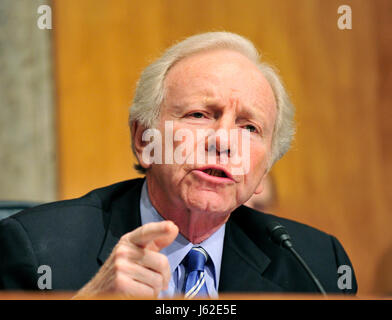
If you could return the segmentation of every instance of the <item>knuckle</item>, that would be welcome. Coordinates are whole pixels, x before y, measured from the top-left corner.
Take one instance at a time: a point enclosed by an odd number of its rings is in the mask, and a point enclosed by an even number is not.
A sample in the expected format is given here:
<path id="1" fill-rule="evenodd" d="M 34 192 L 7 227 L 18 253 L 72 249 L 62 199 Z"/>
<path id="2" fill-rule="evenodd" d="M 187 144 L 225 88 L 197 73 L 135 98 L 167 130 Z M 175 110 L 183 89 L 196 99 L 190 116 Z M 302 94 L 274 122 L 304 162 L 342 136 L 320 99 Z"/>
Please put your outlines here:
<path id="1" fill-rule="evenodd" d="M 114 277 L 113 284 L 115 290 L 119 291 L 123 291 L 126 287 L 126 282 L 127 284 L 126 277 L 124 275 L 120 274 L 116 274 Z"/>
<path id="2" fill-rule="evenodd" d="M 121 270 L 121 267 L 123 263 L 121 259 L 115 259 L 113 263 L 113 268 L 116 272 L 117 271 Z"/>
<path id="3" fill-rule="evenodd" d="M 117 273 L 124 269 L 125 267 L 125 263 L 123 259 L 115 259 L 113 263 L 113 268 L 116 273 Z"/>
<path id="4" fill-rule="evenodd" d="M 162 254 L 161 254 L 157 257 L 159 257 L 157 263 L 158 267 L 160 271 L 164 271 L 168 269 L 169 267 L 169 263 L 167 257 Z"/>
<path id="5" fill-rule="evenodd" d="M 124 244 L 119 244 L 114 251 L 114 256 L 117 258 L 127 256 L 129 252 L 129 248 L 128 250 L 127 246 L 123 245 Z"/>
<path id="6" fill-rule="evenodd" d="M 119 244 L 116 248 L 113 253 L 114 255 L 114 259 L 125 259 L 134 261 L 138 260 L 142 257 L 144 253 L 139 249 L 136 247 L 132 245 L 127 245 Z"/>

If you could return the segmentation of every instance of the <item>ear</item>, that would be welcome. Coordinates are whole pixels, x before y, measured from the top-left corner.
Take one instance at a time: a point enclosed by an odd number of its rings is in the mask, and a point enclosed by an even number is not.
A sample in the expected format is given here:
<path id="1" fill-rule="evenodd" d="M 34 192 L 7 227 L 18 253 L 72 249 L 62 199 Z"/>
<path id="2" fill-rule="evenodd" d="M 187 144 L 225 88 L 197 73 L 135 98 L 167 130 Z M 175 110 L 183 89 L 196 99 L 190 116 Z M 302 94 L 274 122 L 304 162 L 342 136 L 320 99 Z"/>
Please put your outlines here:
<path id="1" fill-rule="evenodd" d="M 140 165 L 145 169 L 148 169 L 151 165 L 144 162 L 142 157 L 143 151 L 148 142 L 142 140 L 143 133 L 147 129 L 137 121 L 134 121 L 131 128 L 131 133 L 133 140 L 133 146 L 135 153 Z"/>

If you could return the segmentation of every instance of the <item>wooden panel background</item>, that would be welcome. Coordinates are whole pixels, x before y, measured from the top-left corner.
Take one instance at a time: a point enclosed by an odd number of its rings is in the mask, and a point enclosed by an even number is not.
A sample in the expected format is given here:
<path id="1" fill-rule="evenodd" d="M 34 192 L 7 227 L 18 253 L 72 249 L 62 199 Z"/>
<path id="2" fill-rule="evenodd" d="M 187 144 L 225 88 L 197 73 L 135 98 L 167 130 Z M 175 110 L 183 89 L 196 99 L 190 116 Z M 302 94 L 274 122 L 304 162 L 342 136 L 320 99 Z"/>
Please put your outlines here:
<path id="1" fill-rule="evenodd" d="M 251 39 L 264 54 L 265 59 L 279 68 L 297 109 L 297 135 L 293 149 L 272 169 L 277 183 L 279 206 L 274 213 L 301 221 L 332 233 L 342 241 L 354 264 L 359 282 L 360 293 L 392 293 L 392 236 L 389 229 L 392 224 L 391 112 L 390 108 L 392 81 L 392 1 L 284 0 L 249 0 L 245 1 L 231 0 L 173 0 L 157 1 L 93 0 L 73 1 L 55 0 L 53 9 L 57 98 L 59 180 L 60 199 L 82 195 L 93 188 L 137 176 L 132 167 L 133 159 L 129 146 L 127 114 L 136 81 L 142 69 L 166 47 L 175 41 L 195 33 L 214 30 L 226 30 L 239 33 Z M 351 5 L 353 17 L 353 29 L 341 31 L 337 27 L 337 8 L 343 4 Z"/>

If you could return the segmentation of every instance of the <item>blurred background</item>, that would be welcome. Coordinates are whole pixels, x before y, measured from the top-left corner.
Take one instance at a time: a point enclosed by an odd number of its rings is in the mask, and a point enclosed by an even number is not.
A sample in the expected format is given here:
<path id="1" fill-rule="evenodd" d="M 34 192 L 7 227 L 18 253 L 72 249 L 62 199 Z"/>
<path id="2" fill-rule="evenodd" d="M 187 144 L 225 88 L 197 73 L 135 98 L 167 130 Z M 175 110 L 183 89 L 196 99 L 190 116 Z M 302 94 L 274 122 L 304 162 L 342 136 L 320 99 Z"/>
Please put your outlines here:
<path id="1" fill-rule="evenodd" d="M 21 200 L 43 202 L 80 196 L 95 188 L 139 176 L 133 169 L 134 160 L 130 147 L 127 118 L 136 82 L 143 68 L 171 44 L 195 33 L 224 30 L 239 33 L 255 43 L 265 60 L 278 68 L 296 107 L 297 133 L 293 148 L 273 168 L 264 199 L 252 199 L 249 204 L 275 214 L 308 224 L 334 235 L 342 242 L 354 265 L 359 284 L 359 294 L 392 294 L 392 165 L 392 116 L 391 112 L 392 90 L 392 0 L 386 0 L 157 0 L 0 0 L 0 200 Z M 337 12 L 340 5 L 350 5 L 352 12 L 352 29 L 340 30 L 336 24 L 341 15 Z M 41 14 L 37 11 L 40 5 L 49 5 L 52 15 L 52 29 L 39 29 L 37 22 Z"/>

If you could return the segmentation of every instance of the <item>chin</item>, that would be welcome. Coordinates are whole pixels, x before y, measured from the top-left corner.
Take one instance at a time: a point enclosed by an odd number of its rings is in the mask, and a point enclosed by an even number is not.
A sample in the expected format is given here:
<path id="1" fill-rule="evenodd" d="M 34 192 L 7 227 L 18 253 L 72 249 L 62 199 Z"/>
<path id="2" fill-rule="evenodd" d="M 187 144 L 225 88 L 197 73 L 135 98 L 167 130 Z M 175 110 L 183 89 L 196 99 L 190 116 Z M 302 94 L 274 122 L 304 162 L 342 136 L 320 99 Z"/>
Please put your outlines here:
<path id="1" fill-rule="evenodd" d="M 182 198 L 186 204 L 187 208 L 192 211 L 198 211 L 207 212 L 213 214 L 226 214 L 230 209 L 235 210 L 235 193 L 231 190 L 215 190 L 207 189 L 203 186 L 195 186 L 193 185 L 189 188 L 184 188 L 181 193 L 182 193 Z"/>
<path id="2" fill-rule="evenodd" d="M 207 199 L 200 196 L 201 197 L 196 197 L 189 199 L 188 204 L 188 208 L 193 211 L 198 211 L 209 214 L 218 215 L 227 215 L 228 212 L 231 212 L 234 207 L 230 206 L 224 199 Z"/>

